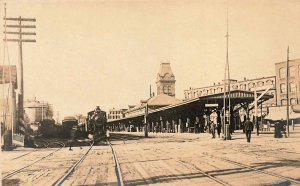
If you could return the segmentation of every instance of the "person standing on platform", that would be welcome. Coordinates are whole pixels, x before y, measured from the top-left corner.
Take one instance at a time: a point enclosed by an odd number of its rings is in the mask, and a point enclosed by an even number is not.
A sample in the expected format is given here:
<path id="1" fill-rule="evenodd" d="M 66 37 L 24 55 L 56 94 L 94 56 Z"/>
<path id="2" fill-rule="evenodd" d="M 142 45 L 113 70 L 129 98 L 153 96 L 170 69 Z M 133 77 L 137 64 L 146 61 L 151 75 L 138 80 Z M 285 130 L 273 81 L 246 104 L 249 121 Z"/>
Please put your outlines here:
<path id="1" fill-rule="evenodd" d="M 248 144 L 249 142 L 250 144 L 251 137 L 251 133 L 253 129 L 253 126 L 254 128 L 252 121 L 251 123 L 250 118 L 247 118 L 247 120 L 244 124 L 245 131 Z"/>
<path id="2" fill-rule="evenodd" d="M 212 138 L 215 138 L 215 133 L 216 125 L 212 120 L 211 124 L 210 129 L 211 127 Z"/>
<path id="3" fill-rule="evenodd" d="M 219 122 L 217 122 L 216 127 L 218 135 L 218 138 L 220 138 L 221 128 L 221 123 Z"/>
<path id="4" fill-rule="evenodd" d="M 191 119 L 187 118 L 186 125 L 186 129 L 187 133 L 190 133 L 190 120 Z"/>

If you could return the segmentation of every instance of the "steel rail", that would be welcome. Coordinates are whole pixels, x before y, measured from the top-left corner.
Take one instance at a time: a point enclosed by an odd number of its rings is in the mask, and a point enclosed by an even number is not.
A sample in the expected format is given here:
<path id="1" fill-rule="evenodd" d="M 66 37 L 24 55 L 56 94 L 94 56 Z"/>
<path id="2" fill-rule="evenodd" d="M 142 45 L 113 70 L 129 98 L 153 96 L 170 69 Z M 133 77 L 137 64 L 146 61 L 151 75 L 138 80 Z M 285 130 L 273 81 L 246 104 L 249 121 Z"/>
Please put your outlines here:
<path id="1" fill-rule="evenodd" d="M 10 159 L 11 160 L 15 160 L 25 156 L 34 152 L 38 151 L 40 149 L 35 149 L 32 151 L 17 157 Z"/>
<path id="2" fill-rule="evenodd" d="M 214 158 L 227 162 L 233 164 L 249 169 L 254 171 L 262 173 L 268 175 L 283 179 L 287 181 L 289 181 L 295 183 L 300 184 L 300 181 L 297 180 L 292 178 L 287 177 L 274 173 L 262 170 L 246 165 L 245 164 L 230 160 L 226 158 L 217 157 L 209 154 L 207 153 L 203 153 L 204 155 Z"/>
<path id="3" fill-rule="evenodd" d="M 51 143 L 56 143 L 64 147 L 65 147 L 65 144 L 62 142 L 57 141 L 59 142 L 51 142 L 50 143 L 44 140 L 41 140 L 47 145 L 42 145 L 45 147 L 43 148 L 48 148 L 50 144 Z M 39 151 L 41 150 L 37 148 L 38 149 L 35 149 L 32 151 L 22 155 L 14 158 L 10 160 L 15 160 L 25 156 L 34 152 Z"/>
<path id="4" fill-rule="evenodd" d="M 226 186 L 231 186 L 231 185 L 217 178 L 202 170 L 197 167 L 186 162 L 181 160 L 177 161 L 177 162 L 186 166 L 187 166 L 187 164 L 191 166 L 203 175 L 220 184 Z"/>
<path id="5" fill-rule="evenodd" d="M 34 162 L 27 165 L 19 169 L 8 174 L 2 178 L 2 182 L 3 181 L 17 174 L 26 168 L 27 168 L 40 161 L 52 155 L 56 152 L 60 150 L 66 146 L 63 144 L 62 147 L 56 150 L 41 158 L 35 161 Z"/>
<path id="6" fill-rule="evenodd" d="M 115 165 L 115 170 L 117 178 L 118 184 L 118 186 L 124 186 L 123 180 L 120 167 L 117 157 L 117 156 L 112 146 L 112 145 L 109 140 L 106 140 L 110 147 L 112 151 L 114 161 Z"/>
<path id="7" fill-rule="evenodd" d="M 94 145 L 94 141 L 93 141 L 89 148 L 81 157 L 77 162 L 72 165 L 66 173 L 65 175 L 64 175 L 59 179 L 52 184 L 52 186 L 58 186 L 62 185 L 62 184 L 71 174 L 78 166 L 85 158 L 93 146 Z"/>

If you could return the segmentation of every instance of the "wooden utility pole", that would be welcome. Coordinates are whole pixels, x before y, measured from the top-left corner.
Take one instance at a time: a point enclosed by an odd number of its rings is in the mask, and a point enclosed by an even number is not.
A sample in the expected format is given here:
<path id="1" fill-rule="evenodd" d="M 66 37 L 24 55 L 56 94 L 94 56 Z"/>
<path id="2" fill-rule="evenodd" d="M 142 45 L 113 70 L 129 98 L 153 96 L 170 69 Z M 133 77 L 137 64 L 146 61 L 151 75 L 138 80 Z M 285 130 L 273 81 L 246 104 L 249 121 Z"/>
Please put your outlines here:
<path id="1" fill-rule="evenodd" d="M 226 38 L 226 61 L 224 79 L 224 116 L 223 127 L 224 139 L 227 140 L 231 138 L 229 134 L 230 134 L 231 110 L 230 93 L 230 79 L 229 62 L 229 54 L 228 50 L 229 42 L 228 25 L 228 8 L 227 10 L 227 31 L 225 36 Z M 226 89 L 228 90 L 228 126 L 226 126 Z"/>
<path id="2" fill-rule="evenodd" d="M 24 23 L 32 22 L 36 22 L 36 18 L 22 18 L 21 16 L 17 18 L 10 18 L 6 17 L 6 7 L 5 9 L 5 15 L 3 19 L 5 23 L 4 25 L 5 29 L 4 30 L 4 42 L 18 42 L 19 48 L 19 57 L 20 57 L 19 61 L 19 65 L 20 73 L 19 75 L 20 79 L 18 83 L 19 90 L 18 97 L 18 121 L 19 125 L 24 122 L 24 90 L 23 69 L 23 59 L 22 46 L 23 42 L 36 42 L 36 40 L 34 39 L 27 39 L 22 37 L 25 36 L 36 35 L 36 33 L 34 32 L 29 32 L 26 30 L 32 28 L 36 28 L 36 26 L 35 25 L 31 25 L 25 24 Z M 6 23 L 8 21 L 12 22 L 8 26 Z M 7 27 L 11 29 L 11 31 L 7 31 Z M 7 35 L 9 35 L 13 38 L 7 38 Z M 12 36 L 17 36 L 17 39 L 16 37 Z"/>
<path id="3" fill-rule="evenodd" d="M 147 124 L 148 120 L 147 122 L 148 110 L 148 104 L 147 102 L 145 108 L 144 123 L 144 129 L 145 137 L 148 137 L 148 122 Z"/>
<path id="4" fill-rule="evenodd" d="M 286 71 L 286 100 L 287 98 L 286 110 L 287 118 L 286 116 L 287 126 L 287 133 L 289 138 L 289 47 L 288 45 L 287 52 L 287 56 Z"/>

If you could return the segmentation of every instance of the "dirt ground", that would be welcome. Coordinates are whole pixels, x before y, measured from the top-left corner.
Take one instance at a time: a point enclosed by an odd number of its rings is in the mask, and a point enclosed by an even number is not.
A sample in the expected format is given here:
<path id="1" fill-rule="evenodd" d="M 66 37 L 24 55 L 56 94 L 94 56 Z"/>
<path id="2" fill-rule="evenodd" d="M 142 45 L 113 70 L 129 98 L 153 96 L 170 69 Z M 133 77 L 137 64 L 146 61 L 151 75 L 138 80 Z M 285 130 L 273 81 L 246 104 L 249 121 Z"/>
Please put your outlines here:
<path id="1" fill-rule="evenodd" d="M 242 165 L 248 165 L 254 168 L 294 179 L 300 180 L 300 131 L 298 126 L 295 131 L 292 131 L 289 138 L 274 139 L 273 134 L 252 134 L 252 138 L 251 143 L 247 143 L 245 136 L 241 131 L 237 131 L 233 136 L 232 140 L 225 141 L 219 138 L 211 139 L 211 134 L 171 134 L 149 133 L 149 138 L 144 138 L 143 133 L 112 133 L 110 139 L 119 161 L 121 170 L 121 174 L 125 185 L 236 185 L 290 185 L 290 182 L 283 179 L 252 170 Z M 75 146 L 71 152 L 66 148 L 59 150 L 52 155 L 44 159 L 21 171 L 17 174 L 7 179 L 2 181 L 2 185 L 50 185 L 62 176 L 76 160 L 78 160 L 89 147 L 86 146 L 81 149 Z M 98 146 L 94 146 L 86 158 L 64 183 L 64 185 L 117 185 L 117 180 L 115 172 L 115 167 L 110 147 L 104 143 Z M 1 153 L 1 161 L 2 176 L 6 176 L 9 173 L 31 163 L 57 149 L 57 148 L 37 150 L 23 148 L 19 148 L 13 151 Z"/>

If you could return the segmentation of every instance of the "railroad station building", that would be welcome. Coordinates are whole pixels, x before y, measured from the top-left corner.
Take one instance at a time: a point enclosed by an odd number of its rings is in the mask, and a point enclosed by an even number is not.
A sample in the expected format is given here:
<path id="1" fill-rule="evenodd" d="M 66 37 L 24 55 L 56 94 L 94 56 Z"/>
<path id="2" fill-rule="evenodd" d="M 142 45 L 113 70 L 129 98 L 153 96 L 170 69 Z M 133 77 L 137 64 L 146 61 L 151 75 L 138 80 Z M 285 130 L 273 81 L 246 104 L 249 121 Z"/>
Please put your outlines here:
<path id="1" fill-rule="evenodd" d="M 240 81 L 232 79 L 228 80 L 230 81 L 230 90 L 232 91 L 234 90 L 251 91 L 256 87 L 258 89 L 257 93 L 261 93 L 265 91 L 265 87 L 271 86 L 271 88 L 268 92 L 268 94 L 273 96 L 273 98 L 263 103 L 263 107 L 277 106 L 276 89 L 276 76 L 268 76 L 270 77 L 265 77 L 253 79 L 248 79 L 244 78 L 244 79 Z M 215 94 L 216 93 L 222 93 L 224 88 L 224 82 L 220 83 L 214 83 L 214 85 L 205 87 L 197 88 L 192 88 L 185 90 L 184 89 L 184 94 L 185 100 L 191 99 L 202 96 L 211 95 Z"/>

